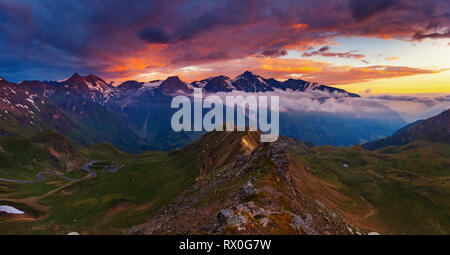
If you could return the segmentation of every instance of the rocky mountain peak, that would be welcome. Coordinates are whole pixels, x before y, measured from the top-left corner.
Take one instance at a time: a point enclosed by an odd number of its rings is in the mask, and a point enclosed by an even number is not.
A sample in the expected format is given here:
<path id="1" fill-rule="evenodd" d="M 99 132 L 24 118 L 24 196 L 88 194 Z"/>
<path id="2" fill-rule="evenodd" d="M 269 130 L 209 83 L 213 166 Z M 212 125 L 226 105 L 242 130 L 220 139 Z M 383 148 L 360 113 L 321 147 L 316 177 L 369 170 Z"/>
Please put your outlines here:
<path id="1" fill-rule="evenodd" d="M 238 76 L 248 76 L 246 77 L 251 76 L 255 76 L 253 73 L 247 70 L 245 71 L 244 72 L 244 73 Z"/>
<path id="2" fill-rule="evenodd" d="M 167 95 L 171 94 L 175 94 L 180 92 L 183 93 L 190 93 L 192 92 L 192 88 L 191 88 L 177 76 L 171 76 L 164 80 L 158 88 L 162 93 Z"/>
<path id="3" fill-rule="evenodd" d="M 79 81 L 84 81 L 84 77 L 79 74 L 80 73 L 75 72 L 72 76 L 67 79 L 66 82 Z"/>
<path id="4" fill-rule="evenodd" d="M 90 74 L 86 76 L 83 78 L 87 81 L 91 82 L 95 82 L 99 81 L 105 83 L 106 83 L 103 79 L 93 74 Z"/>
<path id="5" fill-rule="evenodd" d="M 72 87 L 80 87 L 87 86 L 85 78 L 76 72 L 69 78 L 64 82 Z"/>
<path id="6" fill-rule="evenodd" d="M 233 86 L 238 90 L 249 92 L 258 92 L 273 91 L 273 89 L 265 80 L 265 79 L 260 76 L 256 75 L 249 71 L 245 71 L 244 73 L 236 77 L 232 82 L 233 82 Z"/>

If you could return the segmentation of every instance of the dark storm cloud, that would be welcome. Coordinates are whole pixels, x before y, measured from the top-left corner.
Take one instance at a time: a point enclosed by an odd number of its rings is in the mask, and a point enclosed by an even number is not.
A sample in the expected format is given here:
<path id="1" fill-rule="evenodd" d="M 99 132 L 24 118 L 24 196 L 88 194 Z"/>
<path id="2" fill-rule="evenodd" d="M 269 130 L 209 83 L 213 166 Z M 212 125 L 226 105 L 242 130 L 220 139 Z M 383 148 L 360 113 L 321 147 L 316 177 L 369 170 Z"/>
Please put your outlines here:
<path id="1" fill-rule="evenodd" d="M 157 34 L 154 36 L 163 36 L 164 39 L 169 39 L 169 37 L 175 41 L 179 41 L 190 40 L 203 33 L 219 28 L 234 26 L 240 26 L 252 23 L 262 19 L 271 18 L 272 13 L 260 7 L 265 5 L 264 1 L 250 1 L 233 0 L 229 1 L 224 1 L 210 2 L 204 1 L 204 7 L 200 8 L 196 3 L 192 4 L 197 7 L 195 9 L 188 5 L 184 7 L 187 8 L 176 15 L 171 15 L 172 19 L 182 21 L 175 25 L 170 37 L 168 32 L 160 28 L 148 27 L 139 32 L 139 35 L 148 32 Z M 141 38 L 150 43 L 154 42 L 152 36 L 141 36 Z M 262 10 L 263 11 L 256 13 L 252 10 L 258 10 Z M 196 13 L 200 10 L 203 13 Z M 177 10 L 172 11 L 177 12 Z"/>
<path id="2" fill-rule="evenodd" d="M 139 33 L 140 38 L 150 43 L 168 43 L 171 41 L 171 37 L 165 30 L 158 28 L 149 27 L 144 29 Z"/>
<path id="3" fill-rule="evenodd" d="M 43 0 L 39 1 L 21 0 L 1 0 L 0 5 L 0 52 L 1 58 L 0 74 L 14 80 L 31 77 L 53 79 L 58 79 L 75 71 L 88 70 L 102 75 L 136 67 L 138 71 L 147 66 L 183 66 L 222 60 L 239 59 L 255 56 L 276 58 L 285 55 L 289 48 L 305 49 L 311 46 L 324 45 L 335 36 L 355 36 L 422 40 L 448 37 L 450 7 L 447 0 L 420 1 L 416 0 L 362 0 L 358 1 L 348 0 L 298 1 L 292 0 L 272 1 L 266 0 L 254 1 L 226 0 L 220 1 L 198 0 L 149 1 L 95 0 Z M 321 54 L 328 56 L 359 58 L 355 53 L 335 53 L 328 51 Z M 142 59 L 150 63 L 141 63 Z"/>
<path id="4" fill-rule="evenodd" d="M 269 16 L 262 13 L 258 14 L 250 13 L 248 12 L 258 7 L 254 7 L 260 3 L 253 1 L 246 1 L 237 0 L 237 1 L 222 2 L 218 1 L 218 5 L 206 11 L 198 16 L 193 15 L 192 19 L 190 19 L 185 23 L 179 26 L 176 32 L 176 35 L 179 39 L 184 40 L 190 39 L 206 31 L 209 31 L 218 27 L 248 24 L 261 18 Z"/>
<path id="5" fill-rule="evenodd" d="M 396 0 L 349 0 L 349 4 L 353 18 L 357 21 L 365 20 L 377 14 L 385 11 L 396 6 L 400 5 L 400 1 Z"/>

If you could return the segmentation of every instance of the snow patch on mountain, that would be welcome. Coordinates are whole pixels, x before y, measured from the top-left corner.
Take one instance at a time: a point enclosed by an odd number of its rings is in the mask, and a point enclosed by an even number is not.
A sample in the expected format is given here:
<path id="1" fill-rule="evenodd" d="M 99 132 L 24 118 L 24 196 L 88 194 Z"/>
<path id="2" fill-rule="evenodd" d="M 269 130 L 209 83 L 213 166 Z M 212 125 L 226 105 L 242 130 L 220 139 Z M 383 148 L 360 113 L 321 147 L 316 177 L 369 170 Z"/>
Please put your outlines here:
<path id="1" fill-rule="evenodd" d="M 163 81 L 161 80 L 153 80 L 155 81 L 146 82 L 141 85 L 144 87 L 148 87 L 146 88 L 150 87 L 151 88 L 159 86 Z"/>

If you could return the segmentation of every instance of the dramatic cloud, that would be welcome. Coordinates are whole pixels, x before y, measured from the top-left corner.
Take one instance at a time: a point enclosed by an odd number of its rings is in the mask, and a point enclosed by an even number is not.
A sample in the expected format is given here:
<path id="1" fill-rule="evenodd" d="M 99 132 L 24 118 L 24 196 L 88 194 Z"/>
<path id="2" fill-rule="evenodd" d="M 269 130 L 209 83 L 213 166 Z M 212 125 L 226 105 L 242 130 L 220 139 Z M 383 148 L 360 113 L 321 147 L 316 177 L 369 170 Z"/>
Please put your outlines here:
<path id="1" fill-rule="evenodd" d="M 309 52 L 305 52 L 301 55 L 304 57 L 309 57 L 319 55 L 325 57 L 334 57 L 347 58 L 360 59 L 365 57 L 365 55 L 363 54 L 357 54 L 353 52 L 338 53 L 334 52 L 329 52 L 329 46 L 325 46 L 316 51 Z"/>
<path id="2" fill-rule="evenodd" d="M 110 78 L 153 72 L 162 72 L 165 68 L 166 74 L 186 67 L 231 61 L 238 61 L 250 58 L 269 59 L 285 58 L 290 50 L 304 51 L 310 47 L 318 47 L 322 45 L 331 45 L 336 37 L 374 37 L 386 39 L 417 40 L 443 38 L 448 37 L 450 7 L 447 0 L 422 1 L 418 0 L 364 0 L 360 1 L 346 0 L 301 1 L 293 0 L 272 1 L 268 0 L 252 1 L 231 0 L 217 1 L 200 0 L 188 1 L 179 0 L 169 1 L 126 1 L 112 0 L 107 2 L 96 0 L 69 0 L 53 1 L 1 0 L 0 8 L 0 74 L 13 80 L 28 79 L 59 79 L 75 71 L 94 73 Z M 328 51 L 315 54 L 322 56 L 361 59 L 364 53 L 345 52 L 336 53 Z M 240 69 L 246 69 L 246 63 L 242 62 Z"/>
<path id="3" fill-rule="evenodd" d="M 413 35 L 413 39 L 418 40 L 420 40 L 428 38 L 436 39 L 443 38 L 450 38 L 450 31 L 446 31 L 448 32 L 438 33 L 422 33 L 418 32 Z"/>
<path id="4" fill-rule="evenodd" d="M 140 32 L 139 34 L 140 38 L 150 43 L 169 43 L 171 39 L 170 35 L 162 29 L 149 27 Z"/>
<path id="5" fill-rule="evenodd" d="M 269 49 L 261 52 L 260 55 L 262 57 L 278 57 L 287 55 L 287 51 L 285 50 L 273 49 Z"/>
<path id="6" fill-rule="evenodd" d="M 386 11 L 395 7 L 402 7 L 401 1 L 395 0 L 349 0 L 349 4 L 353 18 L 357 21 L 361 21 L 366 20 L 376 15 Z"/>
<path id="7" fill-rule="evenodd" d="M 281 80 L 294 78 L 317 82 L 329 85 L 342 85 L 381 79 L 385 79 L 394 78 L 424 74 L 435 74 L 446 70 L 433 70 L 418 68 L 413 68 L 402 66 L 373 66 L 357 67 L 334 65 L 325 62 L 321 62 L 307 59 L 285 58 L 265 58 L 255 57 L 242 60 L 228 60 L 198 65 L 194 65 L 175 70 L 163 65 L 159 67 L 155 65 L 147 75 L 139 71 L 131 75 L 137 75 L 145 80 L 160 79 L 164 79 L 169 75 L 178 75 L 184 80 L 189 82 L 221 74 L 227 75 L 232 78 L 243 73 L 244 69 L 249 70 L 266 78 L 276 78 Z"/>
<path id="8" fill-rule="evenodd" d="M 430 74 L 442 72 L 446 70 L 433 70 L 418 68 L 413 68 L 402 66 L 376 66 L 356 67 L 331 65 L 325 62 L 321 62 L 309 60 L 288 59 L 268 59 L 256 60 L 251 63 L 247 62 L 251 70 L 267 77 L 278 77 L 286 79 L 293 77 L 297 77 L 310 81 L 315 81 L 330 85 L 347 84 L 362 82 L 378 79 L 384 79 L 393 78 L 423 74 Z"/>

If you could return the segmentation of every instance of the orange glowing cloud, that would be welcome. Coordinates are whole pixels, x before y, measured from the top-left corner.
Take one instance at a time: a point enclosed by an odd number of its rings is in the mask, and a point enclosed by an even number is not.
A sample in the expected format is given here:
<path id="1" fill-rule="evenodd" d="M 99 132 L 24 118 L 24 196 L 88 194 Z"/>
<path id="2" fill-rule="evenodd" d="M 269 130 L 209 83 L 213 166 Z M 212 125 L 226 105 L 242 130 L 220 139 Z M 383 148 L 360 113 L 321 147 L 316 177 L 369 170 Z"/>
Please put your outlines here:
<path id="1" fill-rule="evenodd" d="M 244 59 L 220 61 L 211 63 L 196 65 L 178 67 L 164 64 L 155 65 L 142 71 L 136 69 L 123 71 L 128 75 L 119 75 L 121 81 L 128 79 L 144 80 L 164 79 L 169 76 L 173 75 L 177 75 L 185 81 L 190 82 L 221 74 L 226 75 L 232 78 L 240 74 L 245 70 L 249 70 L 266 78 L 275 78 L 280 80 L 284 80 L 290 78 L 297 78 L 329 85 L 345 85 L 371 81 L 382 81 L 382 84 L 387 79 L 412 76 L 423 74 L 436 74 L 445 71 L 401 66 L 392 66 L 384 65 L 361 67 L 355 67 L 343 65 L 339 65 L 306 59 L 289 58 L 252 57 Z"/>
<path id="2" fill-rule="evenodd" d="M 327 84 L 334 85 L 352 84 L 361 82 L 365 82 L 375 80 L 381 80 L 402 77 L 418 75 L 423 74 L 433 74 L 441 72 L 445 70 L 433 70 L 418 68 L 414 68 L 402 66 L 379 66 L 357 67 L 353 67 L 331 66 L 329 69 L 322 73 L 318 73 L 310 75 L 303 76 L 308 79 L 318 80 L 322 81 Z"/>
<path id="3" fill-rule="evenodd" d="M 391 56 L 393 57 L 389 57 L 385 58 L 385 60 L 390 61 L 394 61 L 399 59 L 399 57 L 397 56 Z"/>
<path id="4" fill-rule="evenodd" d="M 324 67 L 326 64 L 320 62 L 304 60 L 292 59 L 264 59 L 254 64 L 256 69 L 268 74 L 279 77 L 288 74 L 296 74 L 300 73 L 305 74 L 310 73 L 317 73 L 322 72 Z"/>
<path id="5" fill-rule="evenodd" d="M 138 57 L 130 57 L 121 59 L 117 58 L 112 61 L 114 63 L 121 63 L 119 64 L 115 64 L 108 66 L 105 70 L 108 74 L 107 76 L 112 79 L 125 80 L 146 72 L 151 69 L 160 68 L 164 67 L 168 64 L 162 60 L 152 59 L 148 57 L 140 56 Z"/>
<path id="6" fill-rule="evenodd" d="M 299 30 L 303 30 L 307 28 L 308 28 L 308 24 L 304 23 L 300 23 L 292 25 L 292 28 Z"/>
<path id="7" fill-rule="evenodd" d="M 367 81 L 374 80 L 386 79 L 424 74 L 431 74 L 441 72 L 445 70 L 434 70 L 401 66 L 379 66 L 357 67 L 335 65 L 327 62 L 289 58 L 290 59 L 274 59 L 252 60 L 250 65 L 255 72 L 267 77 L 274 77 L 280 79 L 285 79 L 293 77 L 301 78 L 310 81 L 318 82 L 331 85 L 344 84 L 350 84 Z"/>

